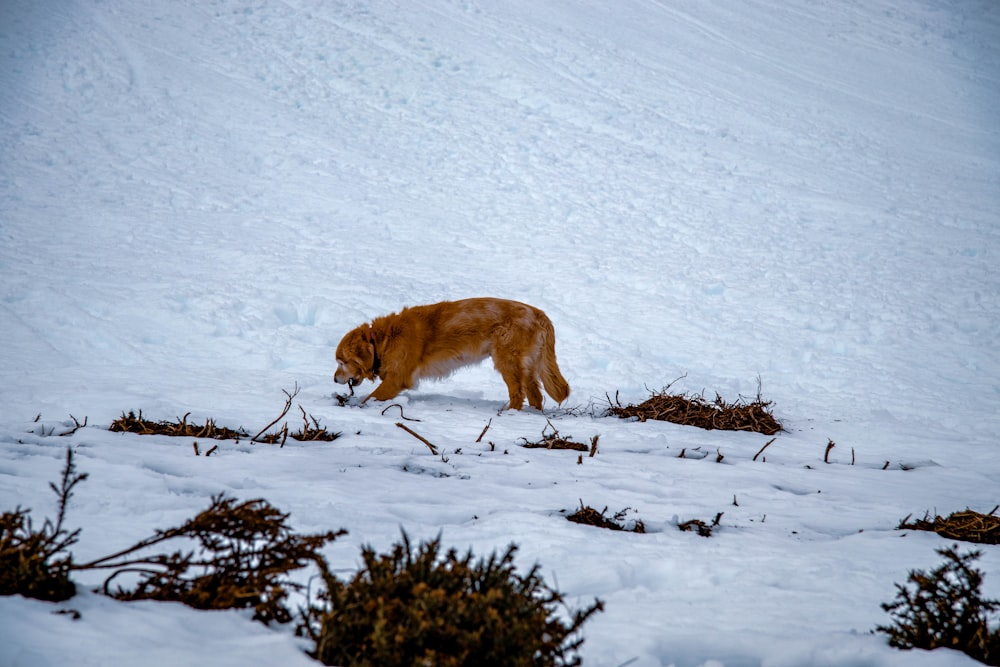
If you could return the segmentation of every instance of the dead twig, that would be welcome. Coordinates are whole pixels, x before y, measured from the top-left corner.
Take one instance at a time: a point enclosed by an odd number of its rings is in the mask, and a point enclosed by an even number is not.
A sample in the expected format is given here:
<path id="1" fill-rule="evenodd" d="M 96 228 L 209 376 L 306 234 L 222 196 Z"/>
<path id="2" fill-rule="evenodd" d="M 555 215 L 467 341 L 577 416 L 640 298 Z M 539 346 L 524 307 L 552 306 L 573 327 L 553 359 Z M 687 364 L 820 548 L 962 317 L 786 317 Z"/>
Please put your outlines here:
<path id="1" fill-rule="evenodd" d="M 286 390 L 281 390 L 285 393 L 287 400 L 281 414 L 254 436 L 251 441 L 256 442 L 260 442 L 259 437 L 285 417 L 290 409 L 294 399 L 298 395 L 300 388 L 296 382 L 291 393 Z M 287 436 L 287 423 L 284 430 Z M 280 444 L 284 445 L 284 439 Z"/>
<path id="2" fill-rule="evenodd" d="M 86 426 L 89 417 L 85 416 L 84 420 L 81 424 L 72 414 L 70 416 L 73 421 L 75 425 L 72 429 L 65 432 L 59 434 L 59 436 L 68 436 L 74 434 L 78 430 Z"/>
<path id="3" fill-rule="evenodd" d="M 777 439 L 772 437 L 753 457 L 752 461 L 756 461 L 761 454 Z"/>
<path id="4" fill-rule="evenodd" d="M 491 425 L 493 419 L 490 419 L 487 424 L 483 429 L 478 437 L 475 442 L 480 443 Z"/>
<path id="5" fill-rule="evenodd" d="M 438 450 L 435 446 L 422 436 L 417 433 L 400 422 L 394 424 L 408 433 L 426 445 L 434 456 L 438 455 Z"/>
<path id="6" fill-rule="evenodd" d="M 399 409 L 400 417 L 405 420 L 410 421 L 420 422 L 422 420 L 415 418 L 410 418 L 405 416 L 403 412 L 403 408 L 401 404 L 394 403 L 387 406 L 382 410 L 381 414 L 384 416 L 389 409 L 394 407 Z"/>
<path id="7" fill-rule="evenodd" d="M 836 446 L 833 440 L 828 438 L 828 443 L 825 450 L 824 457 L 824 463 L 828 464 L 830 463 L 829 458 L 830 451 Z"/>

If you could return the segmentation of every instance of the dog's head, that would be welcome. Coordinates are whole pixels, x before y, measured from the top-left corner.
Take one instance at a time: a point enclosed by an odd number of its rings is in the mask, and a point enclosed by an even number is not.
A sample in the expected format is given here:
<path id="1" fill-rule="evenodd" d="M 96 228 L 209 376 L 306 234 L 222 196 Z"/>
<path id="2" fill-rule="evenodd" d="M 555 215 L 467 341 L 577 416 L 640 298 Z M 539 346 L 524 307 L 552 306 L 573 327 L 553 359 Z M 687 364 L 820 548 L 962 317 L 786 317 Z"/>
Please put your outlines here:
<path id="1" fill-rule="evenodd" d="M 375 359 L 375 347 L 370 325 L 363 325 L 345 334 L 339 344 L 336 351 L 337 369 L 334 376 L 335 382 L 353 387 L 359 384 L 366 379 L 374 382 L 376 378 Z"/>

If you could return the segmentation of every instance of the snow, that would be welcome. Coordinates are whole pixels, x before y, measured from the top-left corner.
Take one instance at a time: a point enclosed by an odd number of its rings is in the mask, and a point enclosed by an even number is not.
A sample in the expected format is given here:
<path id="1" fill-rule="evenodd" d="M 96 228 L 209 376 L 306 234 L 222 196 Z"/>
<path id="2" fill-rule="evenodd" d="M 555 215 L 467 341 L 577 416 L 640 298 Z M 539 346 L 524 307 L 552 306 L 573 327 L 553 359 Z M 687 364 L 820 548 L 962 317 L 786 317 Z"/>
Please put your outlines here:
<path id="1" fill-rule="evenodd" d="M 866 667 L 976 664 L 958 652 L 898 652 L 872 631 L 909 569 L 936 566 L 945 540 L 895 529 L 907 514 L 989 511 L 999 502 L 1000 253 L 1000 7 L 995 2 L 755 0 L 737 3 L 413 1 L 336 2 L 152 1 L 51 4 L 9 0 L 0 14 L 0 508 L 30 507 L 37 521 L 54 514 L 53 482 L 69 446 L 89 479 L 76 489 L 67 520 L 83 531 L 73 553 L 86 562 L 192 517 L 217 493 L 267 500 L 287 513 L 298 532 L 348 529 L 325 553 L 345 579 L 358 569 L 362 544 L 385 550 L 406 533 L 484 555 L 516 542 L 522 568 L 533 565 L 577 607 L 601 597 L 607 609 L 584 625 L 584 664 L 641 667 Z M 487 364 L 403 394 L 398 401 L 410 427 L 442 449 L 440 458 L 398 427 L 399 409 L 339 407 L 332 350 L 349 328 L 407 305 L 478 295 L 519 299 L 544 309 L 556 325 L 558 360 L 574 392 L 562 408 L 499 414 L 507 389 Z M 0 597 L 0 665 L 310 664 L 290 628 L 267 628 L 236 612 L 199 612 L 173 604 L 119 603 L 92 592 L 100 575 L 80 572 L 81 595 L 61 605 Z M 758 383 L 787 429 L 754 461 L 769 437 L 603 417 L 608 397 L 638 403 L 653 389 L 755 397 Z M 106 427 L 125 410 L 258 430 L 273 418 L 296 383 L 298 402 L 342 439 L 277 447 L 225 441 L 213 457 L 195 456 L 189 440 L 109 433 Z M 644 520 L 647 535 L 615 533 L 564 521 L 582 503 Z M 549 420 L 566 437 L 601 440 L 595 457 L 520 447 L 540 437 Z M 985 594 L 1000 598 L 1000 551 L 984 549 Z M 722 513 L 721 524 L 708 539 L 676 530 L 678 522 Z M 71 415 L 89 424 L 70 436 Z"/>

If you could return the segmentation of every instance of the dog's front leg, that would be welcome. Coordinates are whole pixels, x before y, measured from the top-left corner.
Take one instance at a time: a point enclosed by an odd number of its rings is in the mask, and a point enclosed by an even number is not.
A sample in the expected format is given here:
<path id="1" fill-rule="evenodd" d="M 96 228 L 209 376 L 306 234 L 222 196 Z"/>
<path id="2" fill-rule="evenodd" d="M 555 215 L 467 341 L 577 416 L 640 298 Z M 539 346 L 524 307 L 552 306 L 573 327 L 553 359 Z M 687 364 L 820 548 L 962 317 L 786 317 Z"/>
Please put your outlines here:
<path id="1" fill-rule="evenodd" d="M 388 401 L 395 397 L 405 388 L 402 383 L 396 381 L 392 381 L 388 379 L 384 379 L 378 387 L 362 401 L 362 404 L 366 403 L 370 398 L 378 401 Z"/>

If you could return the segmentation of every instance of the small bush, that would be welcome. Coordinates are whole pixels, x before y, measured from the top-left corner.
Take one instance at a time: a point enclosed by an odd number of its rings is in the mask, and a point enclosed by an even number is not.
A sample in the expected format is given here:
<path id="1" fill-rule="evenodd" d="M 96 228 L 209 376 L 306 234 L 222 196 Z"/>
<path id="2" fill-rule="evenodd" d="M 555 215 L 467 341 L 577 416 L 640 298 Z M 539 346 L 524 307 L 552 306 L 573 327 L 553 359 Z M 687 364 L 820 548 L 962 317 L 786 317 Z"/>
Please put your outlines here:
<path id="1" fill-rule="evenodd" d="M 72 450 L 68 450 L 60 485 L 49 484 L 60 500 L 57 521 L 46 520 L 41 529 L 35 531 L 27 509 L 0 514 L 0 595 L 20 595 L 51 601 L 63 601 L 75 595 L 76 588 L 68 575 L 78 570 L 113 570 L 104 583 L 104 593 L 123 600 L 147 599 L 180 602 L 199 609 L 254 609 L 254 618 L 263 622 L 290 622 L 293 617 L 285 602 L 289 593 L 304 587 L 288 579 L 288 573 L 314 562 L 325 573 L 326 562 L 318 551 L 345 531 L 302 536 L 293 533 L 286 523 L 288 516 L 261 499 L 240 503 L 222 496 L 214 497 L 209 508 L 178 527 L 156 532 L 154 536 L 114 554 L 83 564 L 74 562 L 69 548 L 78 541 L 80 530 L 69 532 L 62 527 L 73 488 L 88 475 L 76 473 Z M 135 589 L 110 592 L 111 581 L 124 574 L 140 575 Z M 151 551 L 156 546 L 174 539 L 197 544 L 196 548 L 166 553 Z"/>
<path id="2" fill-rule="evenodd" d="M 178 527 L 163 531 L 117 554 L 83 565 L 79 569 L 114 569 L 104 584 L 104 592 L 122 600 L 142 600 L 177 601 L 198 609 L 254 609 L 254 619 L 266 623 L 291 621 L 293 617 L 285 603 L 289 591 L 303 588 L 287 578 L 288 573 L 301 568 L 312 562 L 323 568 L 326 564 L 318 550 L 345 531 L 303 536 L 293 533 L 286 523 L 288 516 L 261 499 L 237 503 L 233 498 L 213 497 L 210 507 Z M 135 555 L 163 542 L 184 538 L 197 542 L 197 549 L 141 556 Z M 112 581 L 121 574 L 140 572 L 142 577 L 134 589 L 108 590 Z"/>
<path id="3" fill-rule="evenodd" d="M 562 595 L 544 585 L 536 566 L 523 576 L 516 574 L 512 560 L 517 546 L 511 545 L 503 555 L 474 563 L 471 552 L 460 558 L 454 549 L 440 557 L 440 538 L 413 548 L 404 532 L 402 543 L 397 543 L 389 554 L 376 554 L 369 546 L 362 550 L 364 565 L 351 582 L 344 584 L 325 571 L 325 606 L 308 609 L 300 629 L 311 636 L 317 647 L 311 655 L 325 664 L 346 667 L 410 667 L 414 665 L 500 667 L 580 665 L 576 651 L 584 640 L 574 637 L 584 622 L 603 607 L 599 600 L 585 610 L 573 612 L 568 624 L 557 615 L 557 607 L 563 603 Z"/>
<path id="4" fill-rule="evenodd" d="M 894 602 L 880 605 L 894 618 L 894 625 L 880 626 L 876 630 L 888 634 L 890 646 L 906 649 L 916 648 L 929 650 L 942 647 L 958 650 L 987 665 L 1000 665 L 1000 629 L 990 629 L 988 622 L 990 616 L 1000 610 L 1000 600 L 983 599 L 980 590 L 983 578 L 982 572 L 973 567 L 972 563 L 982 555 L 980 551 L 958 554 L 957 546 L 936 551 L 947 560 L 929 573 L 917 570 L 909 572 L 907 586 L 896 584 L 897 596 Z"/>
<path id="5" fill-rule="evenodd" d="M 63 525 L 67 505 L 75 485 L 86 479 L 87 475 L 76 473 L 72 450 L 68 449 L 60 485 L 50 484 L 58 499 L 58 514 L 55 522 L 46 519 L 40 530 L 35 530 L 28 510 L 17 508 L 12 512 L 4 512 L 0 517 L 0 595 L 19 595 L 49 601 L 63 601 L 75 595 L 75 586 L 69 578 L 69 573 L 73 566 L 71 554 L 66 550 L 78 541 L 79 529 L 71 532 L 64 530 Z"/>

